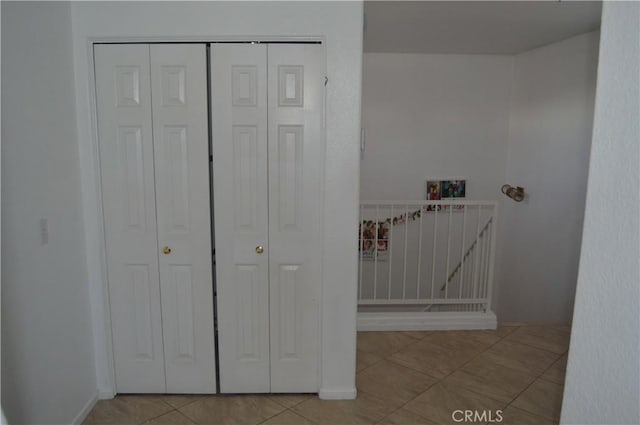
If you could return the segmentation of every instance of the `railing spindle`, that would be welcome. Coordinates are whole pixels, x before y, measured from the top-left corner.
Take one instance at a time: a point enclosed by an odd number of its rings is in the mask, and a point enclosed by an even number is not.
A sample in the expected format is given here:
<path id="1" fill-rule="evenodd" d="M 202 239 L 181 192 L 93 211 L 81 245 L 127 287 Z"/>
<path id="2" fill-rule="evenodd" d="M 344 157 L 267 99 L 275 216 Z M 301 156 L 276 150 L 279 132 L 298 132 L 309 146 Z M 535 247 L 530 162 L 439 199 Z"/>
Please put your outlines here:
<path id="1" fill-rule="evenodd" d="M 451 236 L 452 216 L 453 206 L 450 204 L 448 205 L 449 209 L 448 225 L 447 232 L 448 230 L 447 251 L 446 269 L 445 278 L 445 293 L 444 298 L 447 299 L 448 297 L 448 280 L 450 271 L 450 256 Z"/>
<path id="2" fill-rule="evenodd" d="M 407 258 L 407 254 L 408 232 L 408 221 L 409 223 L 408 214 L 408 205 L 405 205 L 405 224 L 404 239 L 403 262 L 403 278 L 402 295 L 402 299 L 406 299 L 406 278 Z"/>
<path id="3" fill-rule="evenodd" d="M 374 254 L 374 267 L 373 298 L 374 300 L 377 299 L 377 272 L 378 250 L 379 224 L 379 205 L 376 205 L 375 222 L 374 220 L 375 226 L 374 249 L 373 256 Z"/>
<path id="4" fill-rule="evenodd" d="M 392 271 L 392 253 L 393 241 L 392 243 L 393 237 L 393 227 L 394 207 L 395 206 L 391 205 L 391 212 L 390 210 L 391 217 L 391 221 L 389 225 L 389 236 L 387 244 L 388 258 L 388 298 L 390 301 L 391 297 Z"/>
<path id="5" fill-rule="evenodd" d="M 487 287 L 487 302 L 485 308 L 486 310 L 490 310 L 491 306 L 492 291 L 493 285 L 490 285 L 489 282 L 493 282 L 494 276 L 495 247 L 496 241 L 496 235 L 497 227 L 494 222 L 493 219 L 497 217 L 497 212 L 495 209 L 492 220 L 490 227 L 491 227 L 490 238 L 490 250 L 489 254 L 490 256 L 488 261 L 489 267 L 489 271 L 487 279 L 488 284 Z"/>
<path id="6" fill-rule="evenodd" d="M 419 233 L 418 250 L 417 267 L 416 290 L 416 299 L 420 299 L 420 291 L 421 269 L 422 244 L 423 231 L 422 226 L 422 221 L 424 210 L 423 212 L 424 207 L 420 205 L 419 220 Z"/>
<path id="7" fill-rule="evenodd" d="M 478 279 L 478 298 L 484 298 L 484 279 L 486 267 L 486 231 L 482 236 L 479 242 L 481 248 L 480 269 Z"/>
<path id="8" fill-rule="evenodd" d="M 363 215 L 364 208 L 363 204 L 360 207 L 360 236 L 359 245 L 360 243 L 359 250 L 360 253 L 359 258 L 359 299 L 363 299 L 362 291 L 363 269 L 363 264 L 364 242 L 364 225 L 363 221 L 364 213 Z"/>
<path id="9" fill-rule="evenodd" d="M 464 282 L 464 275 L 465 255 L 466 245 L 465 247 L 466 237 L 466 216 L 467 212 L 466 210 L 466 206 L 463 205 L 463 213 L 462 232 L 461 255 L 459 287 L 459 298 L 462 299 L 462 293 Z"/>
<path id="10" fill-rule="evenodd" d="M 483 298 L 487 299 L 487 289 L 489 265 L 489 261 L 490 255 L 489 256 L 490 244 L 490 230 L 491 224 L 488 226 L 485 241 L 485 267 L 483 279 Z"/>
<path id="11" fill-rule="evenodd" d="M 477 291 L 477 280 L 478 266 L 479 261 L 474 260 L 474 266 L 472 279 L 471 283 L 473 287 L 472 290 L 472 296 L 476 297 Z M 481 207 L 477 205 L 476 228 L 476 249 L 477 251 L 480 243 L 480 217 Z"/>
<path id="12" fill-rule="evenodd" d="M 432 270 L 431 283 L 431 291 L 430 298 L 432 299 L 434 298 L 435 276 L 436 257 L 437 247 L 437 241 L 438 229 L 437 225 L 438 221 L 438 210 L 441 205 L 433 205 L 434 213 L 434 226 L 433 239 L 432 262 L 432 267 L 431 272 Z"/>
<path id="13" fill-rule="evenodd" d="M 470 289 L 471 287 L 471 279 L 472 267 L 473 267 L 472 263 L 475 249 L 473 247 L 469 252 L 467 257 L 469 262 L 470 266 L 467 270 L 467 276 L 466 276 L 464 292 L 463 297 L 466 298 L 472 298 Z M 469 304 L 467 304 L 463 310 L 465 311 L 469 311 Z"/>

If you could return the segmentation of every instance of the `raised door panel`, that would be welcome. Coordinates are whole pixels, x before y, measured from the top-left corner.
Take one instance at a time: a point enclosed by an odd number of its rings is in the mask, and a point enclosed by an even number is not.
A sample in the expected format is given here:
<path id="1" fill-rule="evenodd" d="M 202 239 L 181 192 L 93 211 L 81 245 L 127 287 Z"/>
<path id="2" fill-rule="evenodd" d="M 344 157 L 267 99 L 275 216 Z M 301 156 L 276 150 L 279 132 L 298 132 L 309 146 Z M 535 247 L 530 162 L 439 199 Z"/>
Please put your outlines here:
<path id="1" fill-rule="evenodd" d="M 212 140 L 216 233 L 216 274 L 220 376 L 220 390 L 226 393 L 270 392 L 269 333 L 268 229 L 267 176 L 267 135 L 266 46 L 245 44 L 217 44 L 211 46 Z"/>
<path id="2" fill-rule="evenodd" d="M 258 224 L 260 211 L 258 205 L 262 195 L 258 193 L 260 186 L 259 178 L 258 151 L 259 150 L 257 129 L 256 125 L 233 125 L 231 135 L 231 140 L 233 147 L 232 159 L 233 163 L 233 190 L 235 195 L 232 207 L 235 219 L 234 228 L 236 232 L 243 233 L 250 237 L 258 232 Z"/>
<path id="3" fill-rule="evenodd" d="M 153 116 L 156 196 L 159 261 L 167 393 L 212 393 L 216 392 L 213 304 L 212 255 L 210 224 L 209 150 L 208 141 L 206 49 L 205 44 L 156 44 L 150 46 Z"/>
<path id="4" fill-rule="evenodd" d="M 271 392 L 316 392 L 318 388 L 319 330 L 319 302 L 320 298 L 322 238 L 321 234 L 323 143 L 323 111 L 324 99 L 321 45 L 302 45 L 270 44 L 268 50 L 269 100 L 269 222 L 271 377 Z"/>
<path id="5" fill-rule="evenodd" d="M 116 381 L 116 391 L 124 393 L 161 393 L 166 391 L 158 269 L 152 129 L 149 58 L 149 47 L 145 45 L 95 45 L 94 50 L 103 207 L 109 295 Z"/>

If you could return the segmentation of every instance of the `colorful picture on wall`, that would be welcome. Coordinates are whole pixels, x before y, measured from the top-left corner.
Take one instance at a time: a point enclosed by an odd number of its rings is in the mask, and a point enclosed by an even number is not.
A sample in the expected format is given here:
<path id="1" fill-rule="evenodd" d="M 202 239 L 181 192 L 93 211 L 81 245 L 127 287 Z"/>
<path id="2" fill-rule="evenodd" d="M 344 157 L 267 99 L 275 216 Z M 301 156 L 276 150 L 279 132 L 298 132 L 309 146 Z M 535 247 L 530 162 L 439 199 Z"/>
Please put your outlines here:
<path id="1" fill-rule="evenodd" d="M 376 258 L 376 252 L 378 261 L 385 261 L 387 255 L 389 243 L 388 237 L 389 231 L 389 223 L 383 222 L 376 222 L 372 220 L 367 220 L 360 223 L 359 234 L 359 243 L 360 259 L 371 261 Z"/>
<path id="2" fill-rule="evenodd" d="M 440 200 L 441 198 L 441 182 L 438 180 L 428 180 L 427 183 L 426 199 L 429 200 Z"/>
<path id="3" fill-rule="evenodd" d="M 452 180 L 441 180 L 441 199 L 456 198 L 465 198 L 466 194 L 466 180 L 457 179 L 459 180 L 450 179 Z M 452 206 L 454 210 L 463 210 L 463 205 Z M 450 206 L 445 206 L 446 210 Z"/>
<path id="4" fill-rule="evenodd" d="M 426 193 L 426 200 L 441 200 L 441 180 L 427 180 Z M 431 205 L 428 205 L 426 211 L 434 211 L 436 206 Z M 442 206 L 438 205 L 438 210 L 440 210 Z"/>
<path id="5" fill-rule="evenodd" d="M 466 193 L 466 180 L 442 180 L 441 183 L 441 198 L 464 198 Z"/>
<path id="6" fill-rule="evenodd" d="M 426 183 L 426 200 L 444 200 L 454 198 L 466 198 L 466 179 L 428 179 Z M 430 205 L 425 209 L 428 211 L 434 211 L 436 208 Z M 457 205 L 453 208 L 457 210 L 464 208 L 460 205 Z M 439 205 L 437 209 L 439 212 L 443 206 Z M 444 204 L 444 209 L 449 209 L 447 205 Z"/>

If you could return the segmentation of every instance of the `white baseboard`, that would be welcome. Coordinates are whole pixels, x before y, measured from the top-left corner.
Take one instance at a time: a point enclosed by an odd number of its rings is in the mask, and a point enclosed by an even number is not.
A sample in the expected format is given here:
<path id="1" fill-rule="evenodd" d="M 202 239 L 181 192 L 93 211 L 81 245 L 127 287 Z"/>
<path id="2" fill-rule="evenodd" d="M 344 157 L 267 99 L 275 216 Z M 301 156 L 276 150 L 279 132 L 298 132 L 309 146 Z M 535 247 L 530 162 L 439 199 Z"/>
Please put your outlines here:
<path id="1" fill-rule="evenodd" d="M 98 392 L 98 396 L 97 396 L 99 400 L 105 400 L 112 399 L 115 397 L 115 393 L 113 391 L 107 390 L 99 390 Z"/>
<path id="2" fill-rule="evenodd" d="M 71 423 L 74 425 L 81 425 L 86 418 L 94 407 L 98 400 L 98 395 L 94 394 L 87 402 L 76 416 Z"/>
<path id="3" fill-rule="evenodd" d="M 495 314 L 491 311 L 486 313 L 480 312 L 362 312 L 357 314 L 357 331 L 418 331 L 422 330 L 426 331 L 433 330 L 473 330 L 496 329 L 497 325 L 497 319 Z"/>
<path id="4" fill-rule="evenodd" d="M 323 400 L 351 400 L 356 399 L 357 393 L 356 388 L 348 388 L 346 389 L 320 389 L 319 393 L 319 398 Z"/>

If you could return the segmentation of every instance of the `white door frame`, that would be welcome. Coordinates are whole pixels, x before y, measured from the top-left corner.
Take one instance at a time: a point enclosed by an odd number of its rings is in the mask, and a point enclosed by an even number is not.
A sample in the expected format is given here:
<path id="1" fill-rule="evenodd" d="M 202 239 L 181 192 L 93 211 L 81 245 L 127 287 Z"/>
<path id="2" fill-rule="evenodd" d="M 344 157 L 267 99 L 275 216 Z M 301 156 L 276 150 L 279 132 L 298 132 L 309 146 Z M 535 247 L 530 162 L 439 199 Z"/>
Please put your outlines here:
<path id="1" fill-rule="evenodd" d="M 115 370 L 112 339 L 110 307 L 109 302 L 105 236 L 98 132 L 97 123 L 98 114 L 96 93 L 95 64 L 93 50 L 94 44 L 109 43 L 169 43 L 173 42 L 190 43 L 200 43 L 233 42 L 244 43 L 253 41 L 258 42 L 320 43 L 322 47 L 322 71 L 326 74 L 326 41 L 324 36 L 243 36 L 171 37 L 158 36 L 154 37 L 91 37 L 87 39 L 89 80 L 90 130 L 90 140 L 95 178 L 93 184 L 97 201 L 95 207 L 99 238 L 95 243 L 99 256 L 100 275 L 91 280 L 89 289 L 96 364 L 96 376 L 100 376 L 99 369 L 106 370 L 107 383 L 98 383 L 98 399 L 111 399 L 116 395 L 115 384 Z M 323 285 L 320 286 L 319 309 L 320 316 L 318 321 L 320 340 L 318 358 L 318 381 L 320 386 L 322 381 L 322 313 Z M 320 137 L 323 152 L 326 152 L 326 89 L 323 101 L 322 133 Z M 318 159 L 321 163 L 320 193 L 321 205 L 324 205 L 325 179 L 325 155 Z M 324 234 L 324 210 L 320 213 L 321 233 Z M 320 257 L 319 262 L 324 263 L 324 259 Z M 325 281 L 321 275 L 321 283 Z"/>

